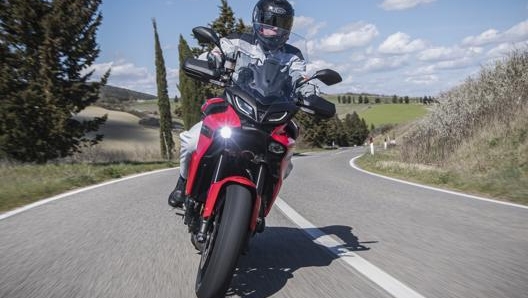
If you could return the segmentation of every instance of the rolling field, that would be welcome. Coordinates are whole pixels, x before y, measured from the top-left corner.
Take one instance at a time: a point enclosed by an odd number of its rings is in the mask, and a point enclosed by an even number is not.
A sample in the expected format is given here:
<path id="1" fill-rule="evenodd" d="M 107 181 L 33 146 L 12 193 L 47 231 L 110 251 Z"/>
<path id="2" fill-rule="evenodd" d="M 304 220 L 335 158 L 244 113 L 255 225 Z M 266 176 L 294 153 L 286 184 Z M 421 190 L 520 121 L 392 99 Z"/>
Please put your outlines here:
<path id="1" fill-rule="evenodd" d="M 374 124 L 376 127 L 383 124 L 401 124 L 410 122 L 426 115 L 428 111 L 425 105 L 419 104 L 375 104 L 377 105 L 372 105 L 368 108 L 360 111 L 358 113 L 361 118 L 364 118 L 368 125 Z"/>
<path id="2" fill-rule="evenodd" d="M 98 132 L 104 135 L 103 141 L 99 144 L 86 150 L 77 157 L 81 159 L 102 162 L 119 160 L 138 161 L 158 161 L 162 159 L 159 154 L 159 128 L 154 128 L 146 127 L 139 124 L 140 118 L 131 114 L 124 112 L 108 110 L 100 107 L 90 106 L 81 112 L 77 117 L 86 118 L 108 114 L 108 119 Z M 178 135 L 174 132 L 173 137 L 176 143 L 176 148 L 179 148 Z"/>

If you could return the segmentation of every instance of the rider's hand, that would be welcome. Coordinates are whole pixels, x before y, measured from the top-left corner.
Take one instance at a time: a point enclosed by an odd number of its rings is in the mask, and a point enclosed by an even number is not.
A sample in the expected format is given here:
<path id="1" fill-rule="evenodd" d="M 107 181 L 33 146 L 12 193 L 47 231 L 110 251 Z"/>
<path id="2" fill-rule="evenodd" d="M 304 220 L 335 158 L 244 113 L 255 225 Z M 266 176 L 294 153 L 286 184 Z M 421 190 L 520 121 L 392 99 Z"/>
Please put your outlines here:
<path id="1" fill-rule="evenodd" d="M 210 68 L 214 69 L 218 69 L 222 67 L 222 59 L 221 54 L 213 50 L 207 53 L 207 59 L 209 67 Z"/>

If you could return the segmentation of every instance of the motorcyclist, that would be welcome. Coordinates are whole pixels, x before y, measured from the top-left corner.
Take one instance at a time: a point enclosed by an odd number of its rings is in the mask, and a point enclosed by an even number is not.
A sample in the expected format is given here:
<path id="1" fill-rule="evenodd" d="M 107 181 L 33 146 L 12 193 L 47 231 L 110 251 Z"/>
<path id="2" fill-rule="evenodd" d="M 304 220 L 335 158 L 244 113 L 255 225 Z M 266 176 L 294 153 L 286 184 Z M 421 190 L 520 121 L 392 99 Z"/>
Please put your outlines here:
<path id="1" fill-rule="evenodd" d="M 292 45 L 286 43 L 289 39 L 294 17 L 294 9 L 287 0 L 259 0 L 254 8 L 252 18 L 253 24 L 251 33 L 234 33 L 225 38 L 221 38 L 221 48 L 226 55 L 234 57 L 236 53 L 243 52 L 245 59 L 237 59 L 233 77 L 236 81 L 239 70 L 252 63 L 261 64 L 264 60 L 272 58 L 277 59 L 282 63 L 289 66 L 289 73 L 295 83 L 297 79 L 305 76 L 306 68 L 306 63 L 300 50 Z M 189 163 L 192 154 L 196 149 L 202 122 L 199 122 L 188 130 L 180 134 L 181 147 L 180 152 L 180 175 L 176 187 L 171 193 L 168 200 L 169 205 L 175 207 L 182 207 L 184 200 L 184 195 Z M 211 51 L 200 55 L 199 59 L 206 59 L 217 68 L 221 67 L 221 51 L 216 48 Z M 299 92 L 305 97 L 316 94 L 316 89 L 307 83 Z M 295 123 L 290 122 L 288 126 L 293 130 L 297 130 Z M 286 176 L 292 169 L 291 159 Z"/>

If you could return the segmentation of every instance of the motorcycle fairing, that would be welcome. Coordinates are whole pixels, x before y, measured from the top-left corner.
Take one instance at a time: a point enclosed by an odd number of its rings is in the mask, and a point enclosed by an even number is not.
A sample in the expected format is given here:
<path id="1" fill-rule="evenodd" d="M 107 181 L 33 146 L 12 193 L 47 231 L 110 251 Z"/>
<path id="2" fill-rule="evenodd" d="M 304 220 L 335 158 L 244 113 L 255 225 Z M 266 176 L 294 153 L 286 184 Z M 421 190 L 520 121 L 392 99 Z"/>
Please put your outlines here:
<path id="1" fill-rule="evenodd" d="M 213 141 L 213 133 L 222 127 L 227 126 L 234 128 L 237 127 L 241 127 L 241 122 L 236 112 L 229 104 L 222 113 L 212 113 L 206 116 L 203 120 L 202 127 L 197 146 L 196 151 L 192 153 L 189 169 L 188 178 L 186 185 L 186 195 L 191 195 L 200 161 L 210 147 Z M 222 98 L 214 98 L 210 104 L 216 103 L 218 104 Z"/>
<path id="2" fill-rule="evenodd" d="M 202 214 L 204 219 L 206 219 L 213 215 L 214 208 L 222 190 L 229 184 L 239 184 L 247 187 L 251 192 L 254 200 L 253 205 L 253 210 L 251 218 L 251 223 L 250 227 L 251 231 L 255 231 L 259 211 L 261 204 L 261 197 L 256 194 L 256 185 L 252 181 L 245 177 L 239 176 L 231 176 L 223 179 L 212 184 L 209 189 L 204 209 Z"/>

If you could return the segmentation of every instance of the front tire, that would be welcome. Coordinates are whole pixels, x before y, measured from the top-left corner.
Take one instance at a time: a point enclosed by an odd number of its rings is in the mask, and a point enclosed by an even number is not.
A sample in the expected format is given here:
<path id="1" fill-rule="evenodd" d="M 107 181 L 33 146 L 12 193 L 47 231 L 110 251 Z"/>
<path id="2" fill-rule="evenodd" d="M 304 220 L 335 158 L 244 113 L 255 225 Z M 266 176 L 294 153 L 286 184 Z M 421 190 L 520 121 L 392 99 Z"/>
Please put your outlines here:
<path id="1" fill-rule="evenodd" d="M 196 281 L 195 289 L 196 293 L 199 298 L 210 298 L 223 297 L 229 286 L 231 280 L 241 251 L 245 244 L 248 233 L 252 208 L 252 198 L 251 193 L 247 188 L 237 184 L 233 184 L 226 187 L 225 196 L 223 207 L 215 213 L 215 219 L 210 232 L 203 251 Z"/>

